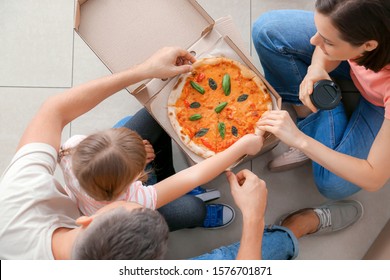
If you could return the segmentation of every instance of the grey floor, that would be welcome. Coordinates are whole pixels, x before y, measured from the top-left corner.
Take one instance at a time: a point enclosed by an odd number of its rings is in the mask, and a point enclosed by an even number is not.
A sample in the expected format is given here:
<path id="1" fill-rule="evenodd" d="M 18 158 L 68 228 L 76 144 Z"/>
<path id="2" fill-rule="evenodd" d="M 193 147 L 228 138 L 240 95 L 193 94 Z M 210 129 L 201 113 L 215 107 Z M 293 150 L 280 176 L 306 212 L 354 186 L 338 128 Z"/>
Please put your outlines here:
<path id="1" fill-rule="evenodd" d="M 26 125 L 41 104 L 47 97 L 89 80 L 111 73 L 73 30 L 73 15 L 74 9 L 72 0 L 19 0 L 17 1 L 0 1 L 0 144 L 0 173 L 4 170 L 14 154 L 19 139 Z M 316 237 L 306 237 L 300 240 L 300 254 L 298 259 L 361 259 L 390 216 L 390 191 L 388 183 L 383 189 L 375 193 L 361 192 L 351 198 L 361 200 L 365 208 L 364 217 L 359 223 L 344 231 L 331 235 Z M 287 149 L 282 143 L 273 150 L 235 169 L 249 168 L 267 182 L 269 193 L 266 222 L 272 224 L 279 215 L 299 208 L 316 205 L 326 201 L 315 188 L 312 177 L 310 164 L 288 172 L 272 174 L 266 169 L 266 164 L 271 158 Z M 251 25 L 257 17 L 268 10 L 285 8 L 313 10 L 314 1 L 306 0 L 198 0 L 214 19 L 230 14 L 240 31 L 249 51 L 257 62 L 258 58 L 251 43 Z M 171 234 L 168 259 L 180 259 L 190 257 L 239 239 L 241 228 L 241 218 L 239 214 L 234 223 L 227 228 L 219 230 L 194 229 L 178 231 Z M 67 126 L 63 134 L 63 140 L 74 134 L 86 134 L 109 127 L 122 117 L 137 111 L 142 106 L 128 92 L 124 90 Z M 233 204 L 225 177 L 221 176 L 206 185 L 219 189 L 222 193 L 221 202 Z M 187 166 L 182 155 L 175 146 L 175 164 L 178 171 Z"/>

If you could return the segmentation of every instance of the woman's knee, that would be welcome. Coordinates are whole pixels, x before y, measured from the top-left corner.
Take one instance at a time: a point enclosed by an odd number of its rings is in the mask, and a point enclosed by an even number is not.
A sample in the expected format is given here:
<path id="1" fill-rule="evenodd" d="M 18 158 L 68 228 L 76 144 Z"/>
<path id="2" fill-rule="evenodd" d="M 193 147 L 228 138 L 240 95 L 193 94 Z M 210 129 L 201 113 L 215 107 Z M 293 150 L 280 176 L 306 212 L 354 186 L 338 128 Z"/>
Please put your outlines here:
<path id="1" fill-rule="evenodd" d="M 327 174 L 322 176 L 316 176 L 315 181 L 318 191 L 325 197 L 329 199 L 336 200 L 343 199 L 348 197 L 356 193 L 362 189 L 348 181 L 330 172 L 326 171 Z"/>
<path id="2" fill-rule="evenodd" d="M 300 50 L 304 47 L 305 51 L 308 45 L 309 50 L 313 48 L 310 44 L 308 39 L 316 32 L 313 13 L 309 11 L 291 10 L 277 10 L 273 11 L 270 11 L 263 14 L 254 22 L 252 30 L 252 36 L 255 47 L 258 52 L 269 50 L 276 51 L 280 53 L 285 53 L 286 49 L 293 49 Z"/>
<path id="3" fill-rule="evenodd" d="M 258 51 L 265 47 L 272 45 L 272 40 L 278 33 L 277 31 L 279 27 L 279 21 L 273 20 L 278 17 L 278 11 L 270 11 L 262 15 L 254 22 L 252 30 L 252 35 L 253 41 L 255 46 Z"/>

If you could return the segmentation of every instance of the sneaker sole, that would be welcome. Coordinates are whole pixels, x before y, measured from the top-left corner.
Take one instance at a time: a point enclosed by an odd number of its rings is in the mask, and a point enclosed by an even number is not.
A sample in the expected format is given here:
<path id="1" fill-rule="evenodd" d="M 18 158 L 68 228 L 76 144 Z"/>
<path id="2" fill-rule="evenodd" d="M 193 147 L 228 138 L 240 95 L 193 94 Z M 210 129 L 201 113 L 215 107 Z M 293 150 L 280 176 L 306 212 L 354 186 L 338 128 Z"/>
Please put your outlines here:
<path id="1" fill-rule="evenodd" d="M 195 196 L 199 198 L 205 202 L 211 201 L 220 198 L 221 195 L 219 191 L 215 190 L 213 191 L 211 191 L 196 195 Z"/>
<path id="2" fill-rule="evenodd" d="M 274 172 L 278 172 L 287 171 L 303 165 L 310 161 L 309 157 L 308 159 L 302 160 L 304 161 L 296 162 L 280 166 L 275 167 L 271 167 L 269 162 L 268 167 L 269 171 Z"/>

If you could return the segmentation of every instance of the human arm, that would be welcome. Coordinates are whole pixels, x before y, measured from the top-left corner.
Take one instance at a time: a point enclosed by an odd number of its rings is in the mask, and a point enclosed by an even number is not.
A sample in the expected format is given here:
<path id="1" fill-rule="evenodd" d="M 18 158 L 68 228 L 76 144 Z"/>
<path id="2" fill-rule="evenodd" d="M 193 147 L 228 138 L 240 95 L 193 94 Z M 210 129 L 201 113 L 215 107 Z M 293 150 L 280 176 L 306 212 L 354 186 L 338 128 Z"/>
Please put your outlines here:
<path id="1" fill-rule="evenodd" d="M 262 243 L 263 233 L 265 224 L 264 219 L 267 200 L 267 194 L 266 183 L 250 171 L 248 170 L 243 170 L 236 174 L 229 172 L 226 173 L 230 186 L 232 195 L 236 204 L 241 210 L 243 217 L 243 226 L 240 247 L 236 259 L 247 259 L 245 260 L 261 259 Z"/>
<path id="2" fill-rule="evenodd" d="M 313 92 L 314 85 L 317 81 L 322 80 L 331 80 L 331 79 L 328 73 L 332 71 L 337 68 L 341 61 L 332 61 L 327 59 L 323 51 L 318 47 L 316 47 L 313 54 L 311 64 L 308 68 L 307 73 L 300 85 L 299 93 L 299 97 L 303 104 L 309 108 L 313 112 L 317 112 L 317 108 L 313 105 L 311 101 L 310 96 Z"/>
<path id="3" fill-rule="evenodd" d="M 143 63 L 121 72 L 109 76 L 94 80 L 70 89 L 60 94 L 51 97 L 45 101 L 35 116 L 27 127 L 18 145 L 18 149 L 26 144 L 34 142 L 46 143 L 52 146 L 58 151 L 61 139 L 61 133 L 64 127 L 71 121 L 92 109 L 105 99 L 117 92 L 130 85 L 149 78 L 164 78 L 171 77 L 178 74 L 189 72 L 192 68 L 188 63 L 195 62 L 195 58 L 186 51 L 179 48 L 164 48 L 158 51 Z"/>
<path id="4" fill-rule="evenodd" d="M 355 184 L 368 191 L 375 191 L 381 188 L 387 181 L 390 177 L 390 148 L 388 144 L 390 137 L 390 119 L 385 119 L 379 132 L 370 149 L 367 159 L 361 159 L 340 153 L 331 149 L 300 131 L 292 120 L 287 111 L 274 111 L 265 113 L 258 122 L 259 128 L 272 133 L 282 141 L 288 145 L 297 148 L 307 155 L 308 157 L 333 173 Z"/>
<path id="5" fill-rule="evenodd" d="M 206 159 L 195 165 L 183 170 L 156 184 L 155 186 L 157 194 L 157 203 L 156 207 L 158 208 L 166 204 L 183 195 L 194 188 L 210 181 L 227 169 L 235 162 L 245 155 L 253 155 L 260 151 L 263 144 L 263 137 L 253 134 L 248 134 L 241 138 L 227 149 L 211 157 Z"/>

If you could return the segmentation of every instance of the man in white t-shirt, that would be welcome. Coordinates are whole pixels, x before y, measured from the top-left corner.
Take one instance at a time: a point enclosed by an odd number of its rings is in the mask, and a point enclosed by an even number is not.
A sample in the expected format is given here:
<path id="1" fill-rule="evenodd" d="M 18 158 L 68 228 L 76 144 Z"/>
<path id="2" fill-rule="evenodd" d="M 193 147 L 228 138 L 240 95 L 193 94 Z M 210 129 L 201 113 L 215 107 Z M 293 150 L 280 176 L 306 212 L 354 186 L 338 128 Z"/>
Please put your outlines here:
<path id="1" fill-rule="evenodd" d="M 168 231 L 166 223 L 158 212 L 142 208 L 138 204 L 118 201 L 106 206 L 90 217 L 82 216 L 76 206 L 66 194 L 62 186 L 54 177 L 62 131 L 65 125 L 91 109 L 110 96 L 128 86 L 146 79 L 157 78 L 165 78 L 192 71 L 191 63 L 196 59 L 186 51 L 178 48 L 163 48 L 143 63 L 122 72 L 87 83 L 50 98 L 44 103 L 25 131 L 19 143 L 16 154 L 2 176 L 0 183 L 0 259 L 71 259 L 74 250 L 79 255 L 81 250 L 89 250 L 87 242 L 93 242 L 94 238 L 103 239 L 98 230 L 105 228 L 112 229 L 104 236 L 107 249 L 98 248 L 95 255 L 96 259 L 115 258 L 124 259 L 161 258 L 165 252 Z M 136 251 L 140 243 L 150 244 L 150 250 Z M 114 250 L 115 245 L 112 241 L 134 250 Z M 144 235 L 134 238 L 131 233 L 142 227 Z"/>
<path id="2" fill-rule="evenodd" d="M 107 239 L 118 240 L 117 232 L 132 232 L 143 227 L 149 231 L 151 226 L 154 230 L 150 232 L 157 245 L 153 245 L 151 251 L 131 251 L 137 257 L 144 255 L 147 259 L 155 256 L 161 259 L 165 252 L 168 229 L 164 220 L 158 212 L 144 208 L 135 203 L 118 202 L 101 209 L 96 215 L 89 217 L 81 216 L 76 206 L 66 194 L 60 183 L 53 176 L 56 165 L 57 152 L 52 146 L 42 143 L 30 143 L 21 147 L 14 157 L 10 165 L 3 175 L 0 188 L 0 259 L 70 259 L 74 241 L 83 242 L 88 232 L 94 233 L 95 238 L 102 238 L 97 230 L 101 227 L 111 226 L 113 236 L 106 236 Z M 140 248 L 134 244 L 150 241 L 140 235 L 136 240 L 130 234 L 121 239 L 130 241 L 125 244 L 132 248 Z M 129 210 L 137 209 L 142 215 L 129 215 Z M 121 226 L 124 230 L 112 228 L 116 226 Z M 105 257 L 103 251 L 101 256 L 95 256 L 99 258 Z M 123 254 L 124 259 L 129 257 Z M 121 252 L 117 251 L 116 256 Z"/>

